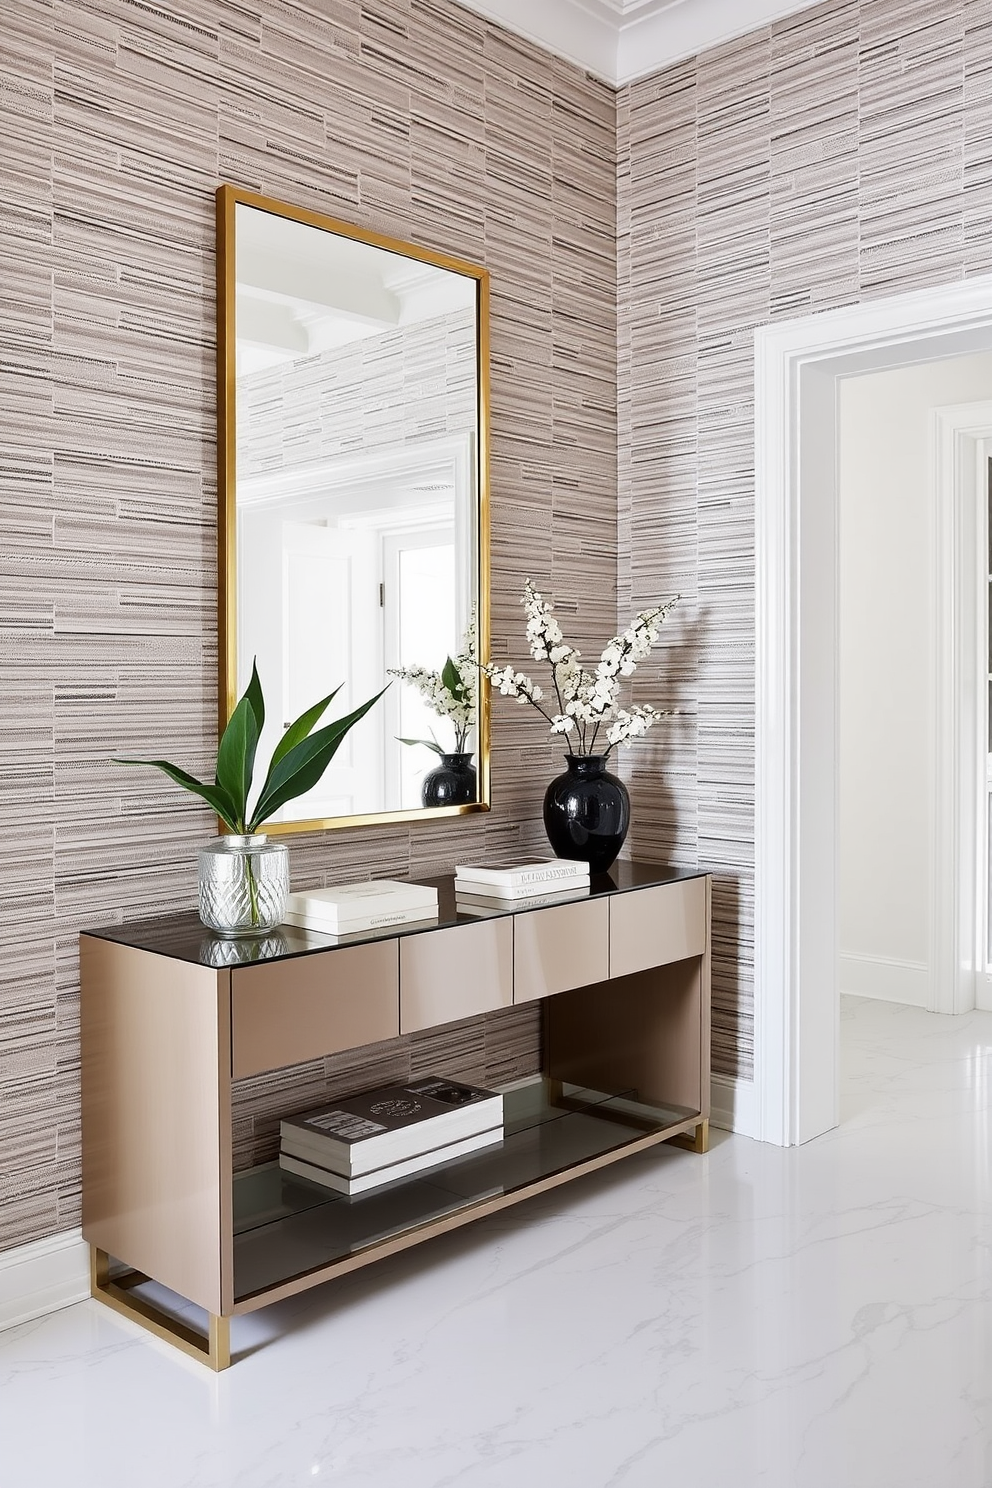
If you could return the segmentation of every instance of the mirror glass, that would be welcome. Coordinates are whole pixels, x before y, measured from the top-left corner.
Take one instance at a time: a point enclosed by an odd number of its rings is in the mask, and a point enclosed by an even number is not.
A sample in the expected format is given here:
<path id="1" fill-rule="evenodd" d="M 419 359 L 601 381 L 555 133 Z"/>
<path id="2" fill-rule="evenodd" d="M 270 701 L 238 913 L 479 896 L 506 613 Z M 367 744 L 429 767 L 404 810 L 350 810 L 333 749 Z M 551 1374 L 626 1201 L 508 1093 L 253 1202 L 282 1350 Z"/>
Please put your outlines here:
<path id="1" fill-rule="evenodd" d="M 257 663 L 268 714 L 258 759 L 266 762 L 286 725 L 339 685 L 325 721 L 342 716 L 391 682 L 384 697 L 349 734 L 315 789 L 284 807 L 269 828 L 291 830 L 486 808 L 488 804 L 488 725 L 486 688 L 462 751 L 473 758 L 455 784 L 437 774 L 459 743 L 453 720 L 433 711 L 416 685 L 389 672 L 416 667 L 441 674 L 449 657 L 485 654 L 487 609 L 486 374 L 486 276 L 483 270 L 225 186 L 219 194 L 221 293 L 222 710 L 228 717 Z"/>

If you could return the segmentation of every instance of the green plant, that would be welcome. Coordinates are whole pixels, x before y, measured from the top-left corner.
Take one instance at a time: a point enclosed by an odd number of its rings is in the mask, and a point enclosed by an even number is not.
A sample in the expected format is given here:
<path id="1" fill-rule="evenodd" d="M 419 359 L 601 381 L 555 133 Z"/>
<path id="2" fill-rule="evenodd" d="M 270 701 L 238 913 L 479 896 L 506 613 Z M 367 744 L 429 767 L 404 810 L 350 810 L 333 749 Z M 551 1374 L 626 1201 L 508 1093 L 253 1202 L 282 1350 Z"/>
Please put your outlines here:
<path id="1" fill-rule="evenodd" d="M 351 713 L 312 733 L 340 687 L 304 712 L 286 731 L 274 750 L 261 788 L 249 814 L 257 747 L 265 719 L 265 705 L 256 667 L 253 663 L 252 676 L 223 733 L 218 746 L 214 784 L 203 782 L 168 761 L 115 758 L 116 763 L 153 766 L 168 775 L 174 782 L 206 801 L 234 835 L 251 835 L 282 806 L 316 785 L 348 732 L 383 695 L 384 689 Z"/>

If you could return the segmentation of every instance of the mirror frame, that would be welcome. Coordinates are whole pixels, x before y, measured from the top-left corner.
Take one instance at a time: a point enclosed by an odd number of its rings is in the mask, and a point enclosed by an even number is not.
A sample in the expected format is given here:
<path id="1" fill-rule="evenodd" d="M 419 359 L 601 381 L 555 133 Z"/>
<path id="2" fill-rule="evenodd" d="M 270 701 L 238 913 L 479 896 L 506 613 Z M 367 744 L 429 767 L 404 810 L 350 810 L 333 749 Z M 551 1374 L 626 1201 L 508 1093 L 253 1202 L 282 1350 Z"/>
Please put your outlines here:
<path id="1" fill-rule="evenodd" d="M 247 206 L 432 265 L 475 280 L 477 299 L 478 480 L 477 627 L 478 656 L 482 663 L 490 657 L 490 506 L 489 271 L 451 256 L 350 225 L 331 217 L 225 183 L 217 189 L 218 485 L 218 596 L 219 728 L 222 732 L 237 703 L 237 496 L 236 297 L 235 222 L 237 205 Z M 477 800 L 463 805 L 414 808 L 320 819 L 265 823 L 261 829 L 272 835 L 432 820 L 491 809 L 490 770 L 491 707 L 489 681 L 480 674 L 477 726 Z"/>

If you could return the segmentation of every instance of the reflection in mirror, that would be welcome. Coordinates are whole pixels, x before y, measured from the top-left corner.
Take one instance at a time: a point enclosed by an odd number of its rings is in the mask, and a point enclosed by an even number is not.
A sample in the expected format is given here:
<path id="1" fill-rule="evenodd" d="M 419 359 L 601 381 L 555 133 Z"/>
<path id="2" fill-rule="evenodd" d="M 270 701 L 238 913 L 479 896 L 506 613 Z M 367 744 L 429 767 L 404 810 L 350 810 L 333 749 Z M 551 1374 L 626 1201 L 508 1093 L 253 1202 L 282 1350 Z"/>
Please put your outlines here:
<path id="1" fill-rule="evenodd" d="M 328 716 L 340 716 L 386 684 L 390 672 L 419 668 L 441 672 L 473 623 L 484 656 L 486 617 L 486 272 L 416 248 L 365 235 L 338 223 L 224 186 L 218 195 L 222 270 L 222 621 L 225 631 L 223 704 L 229 711 L 250 677 L 253 657 L 273 706 L 259 750 L 272 750 L 287 722 L 335 687 L 342 687 Z M 400 739 L 435 739 L 445 747 L 451 723 L 432 712 L 419 689 L 395 679 L 381 702 L 347 738 L 315 789 L 283 809 L 274 823 L 283 829 L 421 814 L 438 756 L 423 746 L 404 747 Z M 486 689 L 467 745 L 476 765 L 470 804 L 448 811 L 488 805 Z"/>

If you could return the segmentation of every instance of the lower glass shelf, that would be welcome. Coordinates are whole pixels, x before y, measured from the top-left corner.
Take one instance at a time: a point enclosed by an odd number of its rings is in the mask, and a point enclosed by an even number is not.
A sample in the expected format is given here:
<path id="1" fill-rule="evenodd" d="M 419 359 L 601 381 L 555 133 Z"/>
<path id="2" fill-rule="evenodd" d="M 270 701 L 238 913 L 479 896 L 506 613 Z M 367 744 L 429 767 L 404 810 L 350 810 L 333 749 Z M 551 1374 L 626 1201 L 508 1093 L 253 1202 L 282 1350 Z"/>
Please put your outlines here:
<path id="1" fill-rule="evenodd" d="M 690 1121 L 700 1113 L 684 1107 L 644 1105 L 631 1094 L 612 1095 L 536 1078 L 504 1089 L 504 1140 L 499 1144 L 352 1198 L 290 1174 L 272 1163 L 234 1175 L 234 1274 L 236 1303 L 486 1200 L 511 1195 L 576 1166 Z"/>

